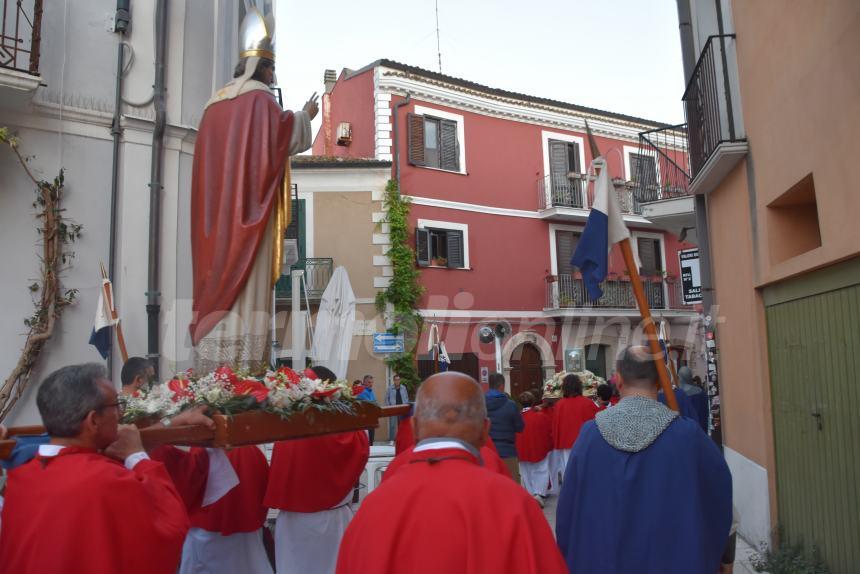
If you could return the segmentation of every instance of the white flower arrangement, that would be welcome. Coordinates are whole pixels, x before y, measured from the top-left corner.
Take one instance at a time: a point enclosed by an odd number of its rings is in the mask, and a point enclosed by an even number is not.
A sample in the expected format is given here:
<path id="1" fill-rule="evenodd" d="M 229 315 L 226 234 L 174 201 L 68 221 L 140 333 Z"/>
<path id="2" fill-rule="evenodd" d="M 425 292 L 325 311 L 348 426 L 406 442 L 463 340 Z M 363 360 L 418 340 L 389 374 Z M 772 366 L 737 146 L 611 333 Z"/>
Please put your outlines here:
<path id="1" fill-rule="evenodd" d="M 205 405 L 214 411 L 229 415 L 252 410 L 261 410 L 278 414 L 287 419 L 290 414 L 312 408 L 320 410 L 333 410 L 346 413 L 354 413 L 354 399 L 352 387 L 346 380 L 327 381 L 307 376 L 308 371 L 301 375 L 286 367 L 267 372 L 263 377 L 254 377 L 238 373 L 227 367 L 222 367 L 202 377 L 195 377 L 191 371 L 179 374 L 167 382 L 155 385 L 145 392 L 140 391 L 124 399 L 123 421 L 128 422 L 148 418 L 159 418 L 175 414 L 186 408 L 197 405 Z"/>

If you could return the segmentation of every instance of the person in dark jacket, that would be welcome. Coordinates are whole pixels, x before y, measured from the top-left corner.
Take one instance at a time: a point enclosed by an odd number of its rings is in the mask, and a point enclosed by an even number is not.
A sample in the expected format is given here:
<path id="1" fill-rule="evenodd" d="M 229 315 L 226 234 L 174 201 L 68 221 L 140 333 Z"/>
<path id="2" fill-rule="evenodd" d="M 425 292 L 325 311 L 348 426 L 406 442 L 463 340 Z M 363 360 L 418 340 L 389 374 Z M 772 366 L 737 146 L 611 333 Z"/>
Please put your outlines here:
<path id="1" fill-rule="evenodd" d="M 520 482 L 519 466 L 515 442 L 515 435 L 524 430 L 524 424 L 519 407 L 503 392 L 505 384 L 504 376 L 499 373 L 491 373 L 488 379 L 489 389 L 486 395 L 486 402 L 488 417 L 490 421 L 489 435 L 502 459 L 516 482 Z"/>

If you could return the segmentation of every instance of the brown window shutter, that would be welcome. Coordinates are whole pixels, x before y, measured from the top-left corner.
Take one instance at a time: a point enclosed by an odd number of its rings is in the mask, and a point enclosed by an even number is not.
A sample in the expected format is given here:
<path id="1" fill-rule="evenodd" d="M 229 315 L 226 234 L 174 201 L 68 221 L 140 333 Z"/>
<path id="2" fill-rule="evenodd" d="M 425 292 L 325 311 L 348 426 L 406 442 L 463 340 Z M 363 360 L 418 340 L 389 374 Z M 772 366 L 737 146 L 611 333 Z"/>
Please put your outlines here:
<path id="1" fill-rule="evenodd" d="M 407 114 L 408 132 L 408 158 L 410 164 L 421 166 L 425 165 L 424 141 L 424 116 L 410 113 Z"/>
<path id="2" fill-rule="evenodd" d="M 579 233 L 565 230 L 556 230 L 556 245 L 557 267 L 558 275 L 566 275 L 574 273 L 574 268 L 570 262 L 576 249 L 579 238 Z"/>
<path id="3" fill-rule="evenodd" d="M 446 232 L 447 252 L 447 267 L 452 268 L 464 268 L 464 250 L 463 235 L 462 231 L 456 230 L 451 230 Z"/>
<path id="4" fill-rule="evenodd" d="M 460 153 L 457 130 L 457 124 L 455 121 L 442 119 L 441 124 L 441 169 L 452 171 L 460 171 L 459 158 Z"/>
<path id="5" fill-rule="evenodd" d="M 637 244 L 638 252 L 641 265 L 640 273 L 644 275 L 659 275 L 662 271 L 662 259 L 660 249 L 660 244 L 659 240 L 648 238 L 637 238 Z"/>
<path id="6" fill-rule="evenodd" d="M 416 257 L 418 266 L 426 267 L 430 265 L 430 251 L 429 230 L 417 228 L 415 233 L 416 243 Z"/>

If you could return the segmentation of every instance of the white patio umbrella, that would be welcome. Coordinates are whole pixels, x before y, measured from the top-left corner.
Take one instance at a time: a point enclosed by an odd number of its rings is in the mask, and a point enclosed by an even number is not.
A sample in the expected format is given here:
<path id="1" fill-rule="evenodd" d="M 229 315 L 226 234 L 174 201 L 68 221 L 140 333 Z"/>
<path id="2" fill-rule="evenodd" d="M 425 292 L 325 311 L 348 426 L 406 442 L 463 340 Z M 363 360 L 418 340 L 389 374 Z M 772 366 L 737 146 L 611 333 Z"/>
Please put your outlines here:
<path id="1" fill-rule="evenodd" d="M 314 363 L 331 369 L 340 380 L 346 377 L 355 320 L 355 309 L 356 299 L 350 283 L 347 271 L 343 266 L 338 266 L 335 270 L 323 294 L 318 312 L 311 350 Z"/>

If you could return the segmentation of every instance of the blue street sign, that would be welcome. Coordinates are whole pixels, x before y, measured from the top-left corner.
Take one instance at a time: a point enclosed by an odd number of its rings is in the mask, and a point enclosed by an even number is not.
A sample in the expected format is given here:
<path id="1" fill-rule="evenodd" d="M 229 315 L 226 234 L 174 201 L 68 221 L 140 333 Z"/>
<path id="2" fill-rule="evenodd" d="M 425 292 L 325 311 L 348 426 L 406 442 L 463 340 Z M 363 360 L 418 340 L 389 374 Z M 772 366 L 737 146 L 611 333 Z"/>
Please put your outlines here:
<path id="1" fill-rule="evenodd" d="M 375 333 L 373 336 L 373 352 L 378 354 L 391 353 L 401 353 L 405 352 L 405 344 L 403 335 L 395 335 L 391 333 L 384 332 L 382 333 Z"/>

